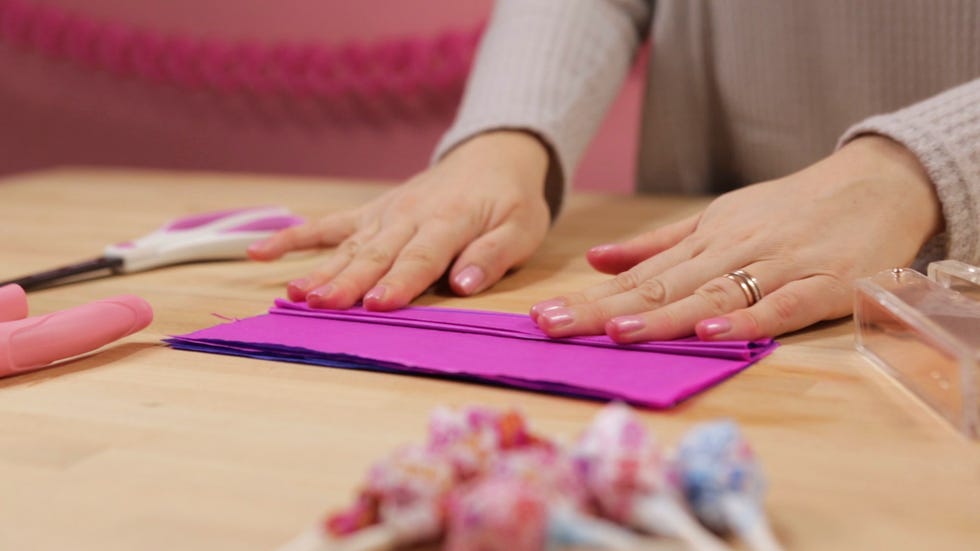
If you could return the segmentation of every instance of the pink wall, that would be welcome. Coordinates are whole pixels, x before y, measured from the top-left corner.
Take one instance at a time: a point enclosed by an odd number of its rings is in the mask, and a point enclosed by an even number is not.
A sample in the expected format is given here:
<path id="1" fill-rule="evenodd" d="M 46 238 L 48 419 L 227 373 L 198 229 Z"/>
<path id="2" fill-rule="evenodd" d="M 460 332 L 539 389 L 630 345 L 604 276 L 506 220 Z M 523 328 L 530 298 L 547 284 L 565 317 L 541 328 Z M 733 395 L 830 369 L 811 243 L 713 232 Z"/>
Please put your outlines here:
<path id="1" fill-rule="evenodd" d="M 96 164 L 309 174 L 394 179 L 404 178 L 425 166 L 435 142 L 451 120 L 452 106 L 403 119 L 385 114 L 372 121 L 360 117 L 340 118 L 316 102 L 286 96 L 192 91 L 131 76 L 120 76 L 57 56 L 46 56 L 34 50 L 0 42 L 0 173 L 64 164 Z M 194 0 L 145 1 L 101 0 L 46 0 L 46 4 L 100 21 L 115 21 L 124 26 L 233 42 L 245 39 L 265 44 L 314 42 L 329 47 L 355 40 L 365 44 L 398 37 L 432 37 L 449 30 L 468 31 L 484 20 L 493 0 L 330 0 L 279 0 L 244 0 L 204 3 Z M 631 188 L 640 84 L 634 74 L 586 156 L 575 180 L 577 188 L 626 191 Z"/>

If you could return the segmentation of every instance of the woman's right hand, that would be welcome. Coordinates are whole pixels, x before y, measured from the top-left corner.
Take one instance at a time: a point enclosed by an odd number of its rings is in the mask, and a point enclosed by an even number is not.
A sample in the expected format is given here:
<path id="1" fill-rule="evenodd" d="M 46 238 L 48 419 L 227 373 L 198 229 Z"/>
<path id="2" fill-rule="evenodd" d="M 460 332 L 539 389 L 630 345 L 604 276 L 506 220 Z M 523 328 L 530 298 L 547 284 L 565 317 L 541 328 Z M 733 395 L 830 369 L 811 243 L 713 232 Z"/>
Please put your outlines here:
<path id="1" fill-rule="evenodd" d="M 543 189 L 549 160 L 547 149 L 536 137 L 521 131 L 501 131 L 486 132 L 463 143 L 432 167 L 375 200 L 353 210 L 332 214 L 313 222 L 283 230 L 249 248 L 249 256 L 256 260 L 274 260 L 291 251 L 324 247 L 337 247 L 313 273 L 289 283 L 288 294 L 291 300 L 304 301 L 314 308 L 347 309 L 360 300 L 370 310 L 391 310 L 405 306 L 441 277 L 452 264 L 448 279 L 455 293 L 465 296 L 481 292 L 495 283 L 510 269 L 526 261 L 543 241 L 551 220 Z"/>

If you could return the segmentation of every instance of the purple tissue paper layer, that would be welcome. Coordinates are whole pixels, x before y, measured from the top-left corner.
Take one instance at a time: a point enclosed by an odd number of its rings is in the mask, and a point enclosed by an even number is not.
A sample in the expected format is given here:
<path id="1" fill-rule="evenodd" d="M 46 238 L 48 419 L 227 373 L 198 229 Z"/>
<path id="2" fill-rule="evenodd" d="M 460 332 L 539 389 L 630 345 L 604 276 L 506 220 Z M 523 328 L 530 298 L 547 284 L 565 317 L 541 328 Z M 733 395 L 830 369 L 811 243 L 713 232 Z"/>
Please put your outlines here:
<path id="1" fill-rule="evenodd" d="M 729 377 L 770 353 L 778 345 L 772 340 L 748 341 L 702 342 L 694 338 L 620 346 L 605 336 L 552 339 L 543 334 L 527 316 L 507 313 L 414 306 L 393 312 L 370 312 L 360 308 L 340 311 L 310 309 L 304 304 L 278 300 L 268 314 L 231 322 L 167 339 L 174 348 L 340 367 L 448 377 L 509 386 L 549 393 L 608 400 L 618 399 L 649 408 L 667 408 Z"/>

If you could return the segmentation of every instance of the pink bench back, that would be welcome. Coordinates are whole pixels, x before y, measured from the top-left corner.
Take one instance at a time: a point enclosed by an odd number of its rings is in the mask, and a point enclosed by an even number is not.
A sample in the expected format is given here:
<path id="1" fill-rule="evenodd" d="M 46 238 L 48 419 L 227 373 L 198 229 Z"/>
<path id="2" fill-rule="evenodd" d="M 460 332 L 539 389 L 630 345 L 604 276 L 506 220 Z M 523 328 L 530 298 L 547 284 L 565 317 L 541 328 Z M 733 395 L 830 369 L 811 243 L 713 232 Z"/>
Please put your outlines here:
<path id="1" fill-rule="evenodd" d="M 474 47 L 493 0 L 303 0 L 169 1 L 75 0 L 0 0 L 0 173 L 70 164 L 109 165 L 308 174 L 363 178 L 402 179 L 424 167 L 439 136 L 450 123 Z M 626 191 L 631 187 L 640 78 L 633 76 L 575 177 L 578 188 Z"/>

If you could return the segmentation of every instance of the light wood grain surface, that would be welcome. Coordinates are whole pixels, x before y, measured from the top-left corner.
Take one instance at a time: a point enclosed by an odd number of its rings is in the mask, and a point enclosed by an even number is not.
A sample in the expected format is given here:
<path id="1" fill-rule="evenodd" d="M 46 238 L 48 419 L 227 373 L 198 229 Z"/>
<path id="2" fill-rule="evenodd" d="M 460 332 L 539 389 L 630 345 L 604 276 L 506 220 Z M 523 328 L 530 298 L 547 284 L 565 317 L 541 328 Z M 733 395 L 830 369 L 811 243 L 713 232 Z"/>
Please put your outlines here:
<path id="1" fill-rule="evenodd" d="M 433 379 L 333 369 L 170 350 L 160 339 L 216 324 L 215 314 L 240 318 L 262 313 L 291 279 L 307 274 L 323 256 L 309 254 L 267 264 L 232 262 L 189 265 L 109 278 L 30 293 L 31 314 L 40 314 L 121 293 L 135 293 L 152 303 L 156 319 L 148 329 L 95 353 L 40 372 L 0 380 L 0 550 L 259 550 L 275 548 L 327 512 L 348 502 L 369 463 L 397 445 L 422 438 L 428 413 L 436 405 L 520 406 L 539 431 L 564 438 L 575 434 L 600 407 L 598 403 Z M 698 421 L 728 416 L 739 421 L 764 463 L 771 485 L 767 504 L 777 536 L 791 549 L 980 549 L 980 445 L 960 437 L 853 350 L 851 323 L 844 319 L 781 338 L 782 347 L 759 364 L 670 411 L 643 413 L 646 423 L 668 444 Z M 144 234 L 170 218 L 206 210 L 280 203 L 310 217 L 362 203 L 386 189 L 379 184 L 288 178 L 158 172 L 61 170 L 0 179 L 0 280 L 99 255 L 104 245 Z M 467 299 L 428 294 L 419 303 L 524 313 L 533 302 L 602 280 L 584 261 L 582 253 L 592 245 L 616 240 L 679 218 L 704 206 L 701 199 L 574 196 L 539 255 L 485 295 Z"/>

